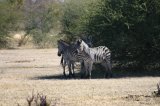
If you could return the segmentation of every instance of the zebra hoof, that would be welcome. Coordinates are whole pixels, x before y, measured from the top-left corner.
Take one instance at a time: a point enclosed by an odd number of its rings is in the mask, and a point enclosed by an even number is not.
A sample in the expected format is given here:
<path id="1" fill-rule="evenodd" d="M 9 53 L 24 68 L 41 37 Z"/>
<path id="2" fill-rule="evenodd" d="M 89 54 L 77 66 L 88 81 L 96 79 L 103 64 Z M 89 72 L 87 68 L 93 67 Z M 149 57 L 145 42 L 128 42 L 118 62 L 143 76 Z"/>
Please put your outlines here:
<path id="1" fill-rule="evenodd" d="M 109 76 L 107 72 L 105 75 L 105 78 L 109 78 Z"/>
<path id="2" fill-rule="evenodd" d="M 72 78 L 72 74 L 70 74 L 69 73 L 68 78 Z"/>
<path id="3" fill-rule="evenodd" d="M 65 73 L 63 73 L 63 76 L 66 78 L 67 77 Z"/>
<path id="4" fill-rule="evenodd" d="M 91 76 L 89 75 L 86 76 L 87 79 L 91 79 Z"/>
<path id="5" fill-rule="evenodd" d="M 112 78 L 113 76 L 113 74 L 111 73 L 106 73 L 105 78 Z"/>
<path id="6" fill-rule="evenodd" d="M 81 75 L 81 79 L 84 79 L 85 78 L 83 74 Z"/>
<path id="7" fill-rule="evenodd" d="M 111 78 L 113 78 L 113 74 L 111 72 L 110 77 Z"/>
<path id="8" fill-rule="evenodd" d="M 79 78 L 83 79 L 85 77 L 81 75 L 81 77 Z"/>
<path id="9" fill-rule="evenodd" d="M 75 74 L 72 74 L 72 77 L 75 78 Z"/>

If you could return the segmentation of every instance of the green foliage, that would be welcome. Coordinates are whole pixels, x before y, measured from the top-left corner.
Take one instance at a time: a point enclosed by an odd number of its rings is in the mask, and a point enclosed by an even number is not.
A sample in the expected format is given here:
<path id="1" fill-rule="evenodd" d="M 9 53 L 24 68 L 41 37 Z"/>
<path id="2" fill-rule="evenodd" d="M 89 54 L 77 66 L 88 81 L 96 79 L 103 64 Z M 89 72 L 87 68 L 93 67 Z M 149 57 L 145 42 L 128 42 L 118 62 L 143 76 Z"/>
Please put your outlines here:
<path id="1" fill-rule="evenodd" d="M 7 40 L 9 33 L 12 33 L 12 31 L 25 31 L 24 39 L 21 40 L 21 42 L 19 42 L 18 46 L 25 44 L 25 38 L 28 38 L 28 36 L 32 36 L 30 37 L 33 38 L 33 41 L 38 47 L 38 44 L 43 44 L 39 46 L 44 48 L 47 43 L 48 46 L 48 41 L 50 41 L 53 39 L 53 43 L 52 41 L 51 44 L 55 45 L 54 42 L 55 40 L 50 35 L 55 35 L 59 33 L 61 28 L 60 21 L 62 14 L 62 6 L 63 4 L 56 1 L 41 1 L 33 3 L 34 2 L 28 2 L 28 0 L 4 0 L 0 1 L 0 13 L 1 17 L 0 18 L 0 42 L 2 46 L 7 45 Z"/>
<path id="2" fill-rule="evenodd" d="M 94 41 L 95 46 L 101 45 L 105 45 L 111 49 L 113 61 L 115 61 L 117 65 L 131 69 L 140 69 L 138 70 L 147 69 L 155 69 L 160 67 L 160 30 L 160 1 L 156 0 L 102 0 L 98 1 L 92 2 L 94 4 L 86 4 L 89 8 L 84 8 L 80 3 L 72 4 L 74 2 L 70 2 L 71 7 L 66 9 L 64 16 L 64 22 L 62 21 L 67 27 L 63 29 L 73 34 L 87 33 L 85 34 L 93 35 Z M 74 10 L 72 5 L 75 5 Z M 81 0 L 82 3 L 86 1 Z M 82 8 L 78 8 L 80 5 Z M 83 11 L 82 13 L 79 11 Z"/>
<path id="3" fill-rule="evenodd" d="M 9 0 L 7 1 L 0 1 L 0 46 L 1 44 L 0 48 L 3 48 L 7 46 L 7 41 L 8 33 L 11 31 L 16 30 L 16 29 L 18 26 L 17 21 L 19 20 L 19 16 L 21 16 L 21 13 L 19 11 L 21 7 L 21 0 Z"/>
<path id="4" fill-rule="evenodd" d="M 35 44 L 43 48 L 50 43 L 52 43 L 51 41 L 55 39 L 55 35 L 57 35 L 61 29 L 61 33 L 65 35 L 65 39 L 72 41 L 79 36 L 86 35 L 92 35 L 94 40 L 94 46 L 105 45 L 111 49 L 112 53 L 112 58 L 116 65 L 127 68 L 131 69 L 136 68 L 141 70 L 144 69 L 159 69 L 160 67 L 160 17 L 160 0 L 66 0 L 62 3 L 58 2 L 46 2 L 37 4 L 37 2 L 30 5 L 25 6 L 24 0 L 0 0 L 0 44 L 3 45 L 7 44 L 7 36 L 10 31 L 17 30 L 23 30 L 26 32 L 26 36 L 31 35 Z"/>
<path id="5" fill-rule="evenodd" d="M 91 9 L 90 6 L 91 5 L 97 0 L 95 0 L 69 0 L 65 2 L 63 8 L 63 15 L 61 20 L 62 26 L 62 34 L 63 32 L 66 36 L 67 40 L 72 40 L 76 38 L 77 36 L 81 36 L 80 35 L 85 33 L 86 26 L 85 25 L 89 20 L 87 19 Z"/>
<path id="6" fill-rule="evenodd" d="M 128 67 L 136 67 L 139 69 L 145 69 L 149 67 L 149 65 L 157 64 L 156 63 L 160 61 L 156 59 L 159 58 L 159 49 L 158 45 L 159 40 L 154 37 L 159 38 L 160 33 L 159 32 L 159 26 L 158 26 L 160 23 L 158 19 L 160 14 L 155 13 L 159 8 L 155 9 L 155 8 L 157 4 L 155 1 L 143 0 L 145 1 L 134 0 L 130 2 L 126 0 L 121 1 L 109 0 L 104 0 L 104 7 L 101 7 L 99 14 L 94 17 L 92 22 L 90 23 L 90 27 L 93 27 L 98 33 L 96 37 L 97 43 L 97 45 L 102 44 L 102 43 L 109 46 L 113 52 L 113 58 L 119 61 L 120 65 L 124 65 Z M 100 41 L 100 40 L 102 39 L 106 39 L 102 41 Z M 94 23 L 94 22 L 98 22 L 99 23 Z"/>
<path id="7" fill-rule="evenodd" d="M 31 31 L 30 32 L 30 33 L 32 36 L 33 43 L 35 44 L 36 48 L 50 48 L 54 46 L 55 47 L 56 47 L 56 43 L 58 42 L 56 42 L 58 38 L 58 36 L 49 34 L 48 33 L 44 33 L 39 29 L 35 29 Z"/>
<path id="8" fill-rule="evenodd" d="M 24 30 L 27 32 L 26 36 L 29 35 L 31 35 L 33 37 L 33 41 L 39 48 L 43 48 L 46 47 L 46 43 L 47 44 L 49 43 L 47 42 L 52 40 L 50 35 L 53 35 L 53 33 L 51 33 L 51 30 L 56 29 L 56 30 L 60 30 L 59 20 L 62 13 L 61 8 L 61 4 L 60 4 L 56 2 L 52 3 L 48 2 L 44 3 L 38 4 L 31 5 L 31 6 L 27 12 L 26 10 L 27 15 L 25 17 L 25 26 Z"/>

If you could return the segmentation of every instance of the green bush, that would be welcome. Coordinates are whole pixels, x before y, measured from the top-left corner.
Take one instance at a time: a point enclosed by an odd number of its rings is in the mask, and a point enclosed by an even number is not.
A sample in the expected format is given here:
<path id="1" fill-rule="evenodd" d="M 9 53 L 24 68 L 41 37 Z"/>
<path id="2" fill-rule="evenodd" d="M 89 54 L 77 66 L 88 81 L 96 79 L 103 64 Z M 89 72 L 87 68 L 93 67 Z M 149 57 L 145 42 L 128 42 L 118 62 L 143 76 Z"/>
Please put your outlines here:
<path id="1" fill-rule="evenodd" d="M 90 16 L 91 6 L 92 4 L 96 3 L 97 0 L 69 0 L 65 2 L 64 1 L 63 11 L 62 20 L 61 18 L 62 29 L 62 33 L 65 34 L 66 37 L 65 38 L 66 40 L 71 41 L 76 40 L 74 39 L 78 37 L 76 36 L 81 36 L 82 34 L 86 34 L 86 22 L 87 24 L 89 20 L 88 19 L 89 14 Z"/>
<path id="2" fill-rule="evenodd" d="M 133 1 L 123 0 L 119 1 L 115 0 L 102 0 L 102 2 L 101 6 L 96 15 L 95 14 L 91 20 L 91 21 L 87 30 L 89 29 L 95 36 L 96 40 L 97 40 L 95 44 L 98 45 L 102 45 L 100 44 L 107 45 L 112 51 L 114 61 L 115 59 L 122 66 L 124 66 L 130 68 L 136 68 L 141 70 L 144 69 L 150 69 L 151 67 L 149 66 L 157 65 L 155 64 L 160 63 L 159 57 L 160 49 L 159 51 L 160 43 L 159 44 L 160 36 L 160 13 L 160 9 L 159 2 L 155 0 L 154 1 L 148 0 L 131 0 Z M 156 68 L 157 67 L 152 67 L 152 68 Z M 94 32 L 92 32 L 93 30 L 94 28 Z"/>
<path id="3" fill-rule="evenodd" d="M 79 34 L 84 32 L 89 35 L 93 35 L 94 42 L 94 46 L 105 45 L 111 49 L 112 53 L 112 58 L 116 65 L 123 68 L 144 70 L 145 69 L 159 69 L 160 67 L 160 10 L 160 1 L 156 0 L 99 0 L 101 1 L 96 1 L 91 4 L 86 4 L 89 8 L 83 8 L 79 2 L 78 6 L 72 2 L 69 2 L 76 7 L 74 8 L 66 8 L 64 16 L 65 21 L 61 21 L 66 25 L 65 31 L 70 33 L 74 35 Z M 66 11 L 75 11 L 71 13 Z M 82 3 L 86 1 L 81 0 Z M 79 10 L 80 5 L 82 7 Z M 83 11 L 81 15 L 80 11 Z"/>
<path id="4" fill-rule="evenodd" d="M 20 20 L 21 14 L 20 9 L 21 11 L 22 0 L 1 0 L 0 3 L 0 48 L 6 48 L 8 46 L 8 42 L 7 40 L 9 36 L 9 32 L 10 32 L 17 29 L 18 27 L 18 20 Z"/>
<path id="5" fill-rule="evenodd" d="M 46 2 L 38 4 L 34 4 L 28 9 L 30 10 L 26 12 L 29 14 L 25 17 L 25 26 L 24 30 L 27 32 L 26 36 L 31 35 L 33 39 L 32 39 L 34 44 L 39 48 L 46 48 L 50 47 L 55 46 L 55 43 L 54 43 L 57 38 L 58 31 L 59 31 L 61 27 L 59 23 L 60 18 L 62 13 L 61 4 L 57 2 L 47 2 L 46 0 Z M 49 36 L 52 35 L 54 36 Z"/>

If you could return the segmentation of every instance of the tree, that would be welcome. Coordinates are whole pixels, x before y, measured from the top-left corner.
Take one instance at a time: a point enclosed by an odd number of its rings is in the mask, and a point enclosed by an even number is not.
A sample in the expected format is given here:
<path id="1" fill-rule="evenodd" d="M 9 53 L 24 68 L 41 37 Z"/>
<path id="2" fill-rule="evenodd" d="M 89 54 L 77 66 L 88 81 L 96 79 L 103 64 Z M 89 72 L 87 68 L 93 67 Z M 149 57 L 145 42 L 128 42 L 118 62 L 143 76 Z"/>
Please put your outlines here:
<path id="1" fill-rule="evenodd" d="M 160 23 L 159 18 L 160 20 L 160 15 L 159 11 L 160 11 L 159 1 L 155 0 L 131 0 L 133 1 L 123 0 L 119 1 L 115 0 L 101 0 L 100 5 L 96 11 L 96 14 L 93 14 L 88 25 L 87 31 L 95 37 L 95 45 L 106 45 L 112 50 L 113 58 L 120 66 L 124 66 L 129 68 L 133 68 L 141 70 L 145 69 L 149 69 L 157 67 L 157 63 L 159 63 L 160 65 L 159 56 L 159 42 L 158 44 L 160 37 Z"/>
<path id="2" fill-rule="evenodd" d="M 22 4 L 22 0 L 1 0 L 0 3 L 0 17 L 1 15 L 0 20 L 0 46 L 1 44 L 0 48 L 8 46 L 7 45 L 7 40 L 8 34 L 9 32 L 17 29 L 18 27 L 18 23 L 17 25 L 19 18 L 20 20 L 21 14 L 21 12 L 19 11 L 21 8 Z"/>
<path id="3" fill-rule="evenodd" d="M 53 39 L 50 39 L 50 34 L 49 36 L 50 31 L 54 29 L 59 30 L 60 30 L 60 26 L 59 21 L 62 13 L 61 12 L 61 3 L 53 1 L 40 1 L 38 2 L 34 2 L 36 3 L 30 2 L 25 4 L 25 9 L 24 14 L 25 12 L 25 18 L 24 20 L 25 26 L 24 30 L 26 31 L 26 35 L 24 36 L 28 36 L 31 35 L 33 39 L 34 44 L 35 44 L 40 47 L 43 48 L 48 41 Z"/>
<path id="4" fill-rule="evenodd" d="M 86 1 L 81 0 L 77 2 L 78 1 L 71 0 L 72 2 L 67 3 L 64 11 L 64 16 L 62 20 L 63 27 L 63 31 L 68 33 L 67 37 L 71 40 L 82 33 L 84 33 L 88 35 L 92 35 L 94 40 L 94 46 L 105 45 L 111 49 L 112 53 L 112 58 L 115 63 L 119 66 L 123 68 L 133 69 L 138 70 L 151 69 L 155 69 L 160 67 L 160 54 L 159 56 L 160 50 L 160 1 L 156 0 L 102 0 L 91 2 L 87 4 Z"/>
<path id="5" fill-rule="evenodd" d="M 87 24 L 89 20 L 88 18 L 90 14 L 91 9 L 91 5 L 93 5 L 97 0 L 69 0 L 65 2 L 64 1 L 62 20 L 61 18 L 62 29 L 62 33 L 65 34 L 66 38 L 65 36 L 66 40 L 67 40 L 71 41 L 75 39 L 76 37 L 77 39 L 77 36 L 87 35 L 86 32 L 86 22 Z"/>

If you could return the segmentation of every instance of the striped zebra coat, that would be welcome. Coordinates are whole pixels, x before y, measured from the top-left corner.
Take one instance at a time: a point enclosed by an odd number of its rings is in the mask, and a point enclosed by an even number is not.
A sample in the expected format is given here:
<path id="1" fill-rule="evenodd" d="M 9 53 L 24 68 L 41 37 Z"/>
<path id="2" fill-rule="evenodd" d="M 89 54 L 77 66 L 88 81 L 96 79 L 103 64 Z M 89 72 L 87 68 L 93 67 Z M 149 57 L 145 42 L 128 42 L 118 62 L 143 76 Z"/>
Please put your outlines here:
<path id="1" fill-rule="evenodd" d="M 73 76 L 74 78 L 74 63 L 77 62 L 81 62 L 81 71 L 83 67 L 82 62 L 83 61 L 81 57 L 82 57 L 82 54 L 77 54 L 77 51 L 74 44 L 69 44 L 62 40 L 58 40 L 57 45 L 58 43 L 58 51 L 57 55 L 59 56 L 63 55 L 62 56 L 64 60 L 63 62 L 61 58 L 62 63 L 61 61 L 61 63 L 63 68 L 63 73 L 65 77 L 66 75 L 65 70 L 65 66 L 68 65 L 69 73 L 69 77 Z M 73 74 L 72 72 L 73 70 Z"/>
<path id="2" fill-rule="evenodd" d="M 112 77 L 111 64 L 111 53 L 110 51 L 106 46 L 102 46 L 91 48 L 82 40 L 80 39 L 78 40 L 77 40 L 76 44 L 77 52 L 83 54 L 81 58 L 83 58 L 86 71 L 88 72 L 88 77 L 92 78 L 91 77 L 91 74 L 93 63 L 101 63 L 101 65 L 105 67 L 106 71 L 105 77 L 107 78 L 108 77 Z"/>
<path id="3" fill-rule="evenodd" d="M 81 39 L 90 47 L 92 47 L 93 43 L 92 45 L 93 39 L 92 41 L 92 36 L 83 36 Z M 63 62 L 63 57 L 62 55 L 60 63 L 62 66 L 65 62 L 64 60 Z M 75 45 L 73 43 L 69 45 Z"/>

